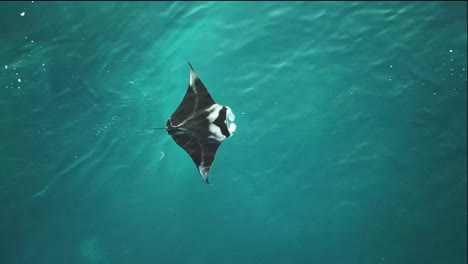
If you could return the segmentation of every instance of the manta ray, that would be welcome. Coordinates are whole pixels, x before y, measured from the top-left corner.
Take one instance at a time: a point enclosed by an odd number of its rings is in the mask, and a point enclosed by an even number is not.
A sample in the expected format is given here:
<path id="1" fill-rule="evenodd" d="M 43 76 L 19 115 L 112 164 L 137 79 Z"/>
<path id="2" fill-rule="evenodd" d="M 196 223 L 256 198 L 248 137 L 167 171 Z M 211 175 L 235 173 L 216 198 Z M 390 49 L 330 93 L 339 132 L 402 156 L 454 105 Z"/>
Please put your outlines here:
<path id="1" fill-rule="evenodd" d="M 183 99 L 173 114 L 168 118 L 165 129 L 175 142 L 179 146 L 191 157 L 204 181 L 210 185 L 208 177 L 215 158 L 216 153 L 220 145 L 228 138 L 232 136 L 236 129 L 236 125 L 233 123 L 235 116 L 230 107 L 219 104 L 214 101 L 204 84 L 193 68 L 189 61 L 190 75 L 188 88 Z"/>

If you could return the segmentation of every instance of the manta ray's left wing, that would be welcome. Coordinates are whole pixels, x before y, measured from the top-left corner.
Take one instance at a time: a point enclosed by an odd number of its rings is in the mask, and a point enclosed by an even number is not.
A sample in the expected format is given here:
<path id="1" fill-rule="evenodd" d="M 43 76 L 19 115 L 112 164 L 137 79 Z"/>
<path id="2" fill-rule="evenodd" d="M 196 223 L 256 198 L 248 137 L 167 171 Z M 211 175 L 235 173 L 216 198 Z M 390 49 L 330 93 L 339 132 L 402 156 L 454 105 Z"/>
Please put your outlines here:
<path id="1" fill-rule="evenodd" d="M 175 142 L 188 153 L 197 167 L 201 176 L 208 185 L 209 183 L 208 177 L 212 165 L 214 161 L 217 150 L 221 143 L 216 141 L 206 142 L 202 142 L 198 140 L 192 135 L 190 133 L 179 130 L 173 130 L 168 132 Z"/>

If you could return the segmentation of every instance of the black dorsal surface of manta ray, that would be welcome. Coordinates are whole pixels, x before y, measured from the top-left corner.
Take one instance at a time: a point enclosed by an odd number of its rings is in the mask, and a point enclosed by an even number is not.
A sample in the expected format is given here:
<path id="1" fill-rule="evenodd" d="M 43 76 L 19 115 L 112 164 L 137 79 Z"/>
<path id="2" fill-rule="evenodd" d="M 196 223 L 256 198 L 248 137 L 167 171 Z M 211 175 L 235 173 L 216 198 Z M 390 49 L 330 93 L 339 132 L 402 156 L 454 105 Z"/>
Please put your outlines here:
<path id="1" fill-rule="evenodd" d="M 188 89 L 182 101 L 178 107 L 168 120 L 165 129 L 175 142 L 188 153 L 198 169 L 200 174 L 205 182 L 210 185 L 208 177 L 216 155 L 217 150 L 224 140 L 232 136 L 237 126 L 233 123 L 235 117 L 230 107 L 221 105 L 215 102 L 209 93 L 207 89 L 189 62 L 190 76 Z"/>

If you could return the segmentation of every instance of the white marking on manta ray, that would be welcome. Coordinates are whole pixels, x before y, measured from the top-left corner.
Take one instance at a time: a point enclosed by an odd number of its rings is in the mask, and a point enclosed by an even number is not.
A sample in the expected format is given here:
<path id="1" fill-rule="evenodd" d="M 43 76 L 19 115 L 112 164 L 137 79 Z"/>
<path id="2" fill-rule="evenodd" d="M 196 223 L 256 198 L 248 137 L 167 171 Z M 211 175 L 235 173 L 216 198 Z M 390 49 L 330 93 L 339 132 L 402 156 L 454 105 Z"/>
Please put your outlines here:
<path id="1" fill-rule="evenodd" d="M 205 169 L 201 164 L 200 166 L 198 166 L 200 174 L 201 174 L 202 178 L 206 181 L 207 177 L 207 173 Z"/>
<path id="2" fill-rule="evenodd" d="M 206 109 L 205 111 L 210 113 L 207 118 L 210 123 L 213 123 L 219 115 L 219 113 L 221 110 L 223 106 L 222 106 L 218 104 L 213 104 L 213 105 Z M 184 120 L 178 125 L 174 126 L 174 127 L 178 128 L 185 124 L 187 122 L 196 117 L 193 113 L 188 117 L 188 118 Z M 195 106 L 194 110 L 196 108 Z M 198 103 L 197 101 L 196 104 Z"/>
<path id="3" fill-rule="evenodd" d="M 218 118 L 219 114 L 223 107 L 222 106 L 218 104 L 215 104 L 213 105 L 207 109 L 205 111 L 210 113 L 207 118 L 210 123 L 212 123 Z"/>
<path id="4" fill-rule="evenodd" d="M 191 117 L 194 114 L 196 109 L 198 109 L 198 102 L 199 104 L 197 93 L 198 95 L 198 91 L 196 89 L 194 81 L 195 83 L 195 81 L 198 77 L 193 71 L 191 68 L 190 79 L 190 87 L 191 87 L 194 94 L 196 95 L 195 98 L 194 109 L 193 107 Z"/>
<path id="5" fill-rule="evenodd" d="M 221 130 L 218 126 L 211 123 L 209 125 L 209 131 L 213 134 L 209 136 L 209 138 L 215 139 L 220 142 L 225 140 L 226 138 L 226 136 L 222 134 Z"/>
<path id="6" fill-rule="evenodd" d="M 231 137 L 234 133 L 236 129 L 236 124 L 234 122 L 235 118 L 236 118 L 230 107 L 226 106 L 227 110 L 227 120 L 225 120 L 225 122 L 228 126 L 228 129 L 230 133 L 230 135 Z M 229 120 L 229 122 L 226 121 Z"/>
<path id="7" fill-rule="evenodd" d="M 236 118 L 230 107 L 226 106 L 227 110 L 227 116 L 230 122 L 231 120 L 231 122 L 235 121 L 235 117 Z"/>
<path id="8" fill-rule="evenodd" d="M 200 163 L 198 167 L 200 175 L 202 176 L 203 180 L 209 184 L 207 180 L 210 168 L 211 167 L 205 167 L 205 154 L 203 150 L 203 148 L 201 144 L 198 144 L 198 145 L 200 149 L 201 156 L 200 157 Z"/>
<path id="9" fill-rule="evenodd" d="M 193 89 L 194 85 L 194 81 L 198 78 L 197 74 L 191 69 L 190 70 L 190 76 L 189 83 L 190 85 L 194 91 L 195 92 L 196 92 L 195 89 Z"/>
<path id="10" fill-rule="evenodd" d="M 230 124 L 228 129 L 231 135 L 232 136 L 236 130 L 236 124 L 234 123 L 232 123 Z"/>

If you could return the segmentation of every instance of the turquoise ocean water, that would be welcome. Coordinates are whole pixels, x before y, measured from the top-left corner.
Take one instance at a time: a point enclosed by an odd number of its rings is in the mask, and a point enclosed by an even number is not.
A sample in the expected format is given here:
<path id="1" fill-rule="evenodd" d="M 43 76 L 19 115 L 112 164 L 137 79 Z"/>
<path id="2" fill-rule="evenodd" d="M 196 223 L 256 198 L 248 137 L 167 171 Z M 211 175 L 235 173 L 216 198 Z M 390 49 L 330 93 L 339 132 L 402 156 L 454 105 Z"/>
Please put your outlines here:
<path id="1" fill-rule="evenodd" d="M 467 2 L 94 2 L 20 2 L 0 2 L 0 257 L 1 264 L 52 264 L 201 263 L 436 264 L 464 264 L 467 254 Z M 237 133 L 221 145 L 210 173 L 210 187 L 204 183 L 190 157 L 163 131 L 153 131 L 152 127 L 163 127 L 186 93 L 189 78 L 189 60 L 217 102 L 231 107 L 236 115 Z"/>

